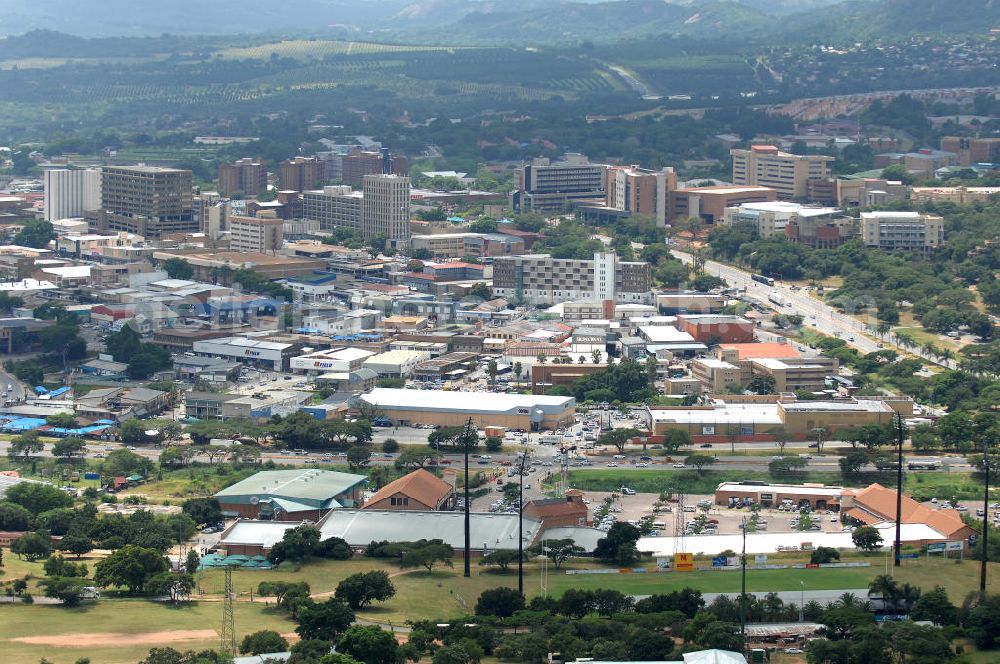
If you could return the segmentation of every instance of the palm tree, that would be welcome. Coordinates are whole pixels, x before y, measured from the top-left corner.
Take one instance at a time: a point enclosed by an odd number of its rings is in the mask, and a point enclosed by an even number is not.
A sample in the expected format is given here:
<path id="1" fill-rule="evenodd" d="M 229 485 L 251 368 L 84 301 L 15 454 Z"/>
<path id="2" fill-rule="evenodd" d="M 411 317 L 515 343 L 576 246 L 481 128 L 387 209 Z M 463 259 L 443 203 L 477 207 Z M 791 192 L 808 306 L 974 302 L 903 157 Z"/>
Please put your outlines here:
<path id="1" fill-rule="evenodd" d="M 592 353 L 593 364 L 600 364 L 602 358 L 602 354 L 600 350 L 595 349 Z"/>
<path id="2" fill-rule="evenodd" d="M 881 597 L 886 606 L 891 606 L 894 611 L 897 609 L 898 602 L 900 598 L 900 587 L 894 578 L 891 575 L 883 574 L 875 577 L 871 582 L 869 586 L 869 599 L 873 595 L 877 595 Z"/>
<path id="3" fill-rule="evenodd" d="M 898 597 L 898 601 L 904 610 L 908 612 L 921 596 L 921 589 L 908 583 L 904 583 L 899 587 Z"/>
<path id="4" fill-rule="evenodd" d="M 837 602 L 840 606 L 845 608 L 850 607 L 858 606 L 860 602 L 855 594 L 849 592 L 845 592 L 838 598 Z"/>

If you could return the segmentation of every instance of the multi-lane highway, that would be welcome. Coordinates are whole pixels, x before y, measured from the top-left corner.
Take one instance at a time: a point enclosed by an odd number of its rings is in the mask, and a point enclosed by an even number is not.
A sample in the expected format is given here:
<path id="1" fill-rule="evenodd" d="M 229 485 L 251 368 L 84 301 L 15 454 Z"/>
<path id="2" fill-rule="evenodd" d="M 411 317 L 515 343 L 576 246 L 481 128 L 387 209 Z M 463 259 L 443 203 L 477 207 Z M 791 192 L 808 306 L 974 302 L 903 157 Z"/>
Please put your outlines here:
<path id="1" fill-rule="evenodd" d="M 874 326 L 874 319 L 869 326 L 855 317 L 846 315 L 810 295 L 808 291 L 780 283 L 771 286 L 751 280 L 751 273 L 735 267 L 707 259 L 704 265 L 706 273 L 722 278 L 733 287 L 745 289 L 748 296 L 788 313 L 801 315 L 806 325 L 828 335 L 839 337 L 862 353 L 874 352 L 882 347 L 881 343 L 869 337 L 870 328 Z M 928 361 L 955 369 L 955 361 L 944 360 L 926 353 L 920 348 L 912 348 L 910 352 Z M 694 262 L 693 254 L 673 249 L 672 254 L 684 263 Z M 783 307 L 773 304 L 769 299 L 769 295 L 778 295 L 788 304 Z"/>

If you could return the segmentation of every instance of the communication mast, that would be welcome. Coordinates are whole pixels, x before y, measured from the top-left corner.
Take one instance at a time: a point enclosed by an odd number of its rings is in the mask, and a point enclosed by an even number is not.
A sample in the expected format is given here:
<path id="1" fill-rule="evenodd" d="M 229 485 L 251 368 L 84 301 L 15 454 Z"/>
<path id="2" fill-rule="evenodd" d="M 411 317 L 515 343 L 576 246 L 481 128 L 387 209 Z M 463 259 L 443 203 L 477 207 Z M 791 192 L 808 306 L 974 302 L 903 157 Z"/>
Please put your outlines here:
<path id="1" fill-rule="evenodd" d="M 232 580 L 232 569 L 229 565 L 224 568 L 224 590 L 223 613 L 223 621 L 221 635 L 221 652 L 232 657 L 236 655 L 235 634 L 234 609 L 234 596 Z"/>

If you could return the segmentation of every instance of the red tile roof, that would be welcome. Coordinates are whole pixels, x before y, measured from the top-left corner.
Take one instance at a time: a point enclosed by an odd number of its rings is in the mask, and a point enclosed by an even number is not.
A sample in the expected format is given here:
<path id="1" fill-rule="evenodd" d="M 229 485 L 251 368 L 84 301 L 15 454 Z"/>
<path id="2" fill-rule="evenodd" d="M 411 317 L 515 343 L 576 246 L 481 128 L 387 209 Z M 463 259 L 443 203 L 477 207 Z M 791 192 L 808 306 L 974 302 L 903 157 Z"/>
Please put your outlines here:
<path id="1" fill-rule="evenodd" d="M 418 469 L 390 483 L 374 494 L 366 503 L 362 509 L 366 508 L 397 494 L 402 494 L 435 510 L 453 491 L 453 486 L 424 469 Z"/>

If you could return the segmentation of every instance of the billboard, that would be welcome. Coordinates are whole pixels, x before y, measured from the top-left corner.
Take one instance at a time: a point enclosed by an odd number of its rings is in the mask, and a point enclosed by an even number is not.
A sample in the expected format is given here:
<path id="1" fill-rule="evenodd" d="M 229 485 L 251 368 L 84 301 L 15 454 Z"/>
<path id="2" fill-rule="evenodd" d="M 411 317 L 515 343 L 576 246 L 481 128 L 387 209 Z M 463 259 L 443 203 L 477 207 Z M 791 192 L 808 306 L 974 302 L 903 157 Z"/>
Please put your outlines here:
<path id="1" fill-rule="evenodd" d="M 690 553 L 676 553 L 674 556 L 674 570 L 686 572 L 694 571 L 694 556 Z"/>

